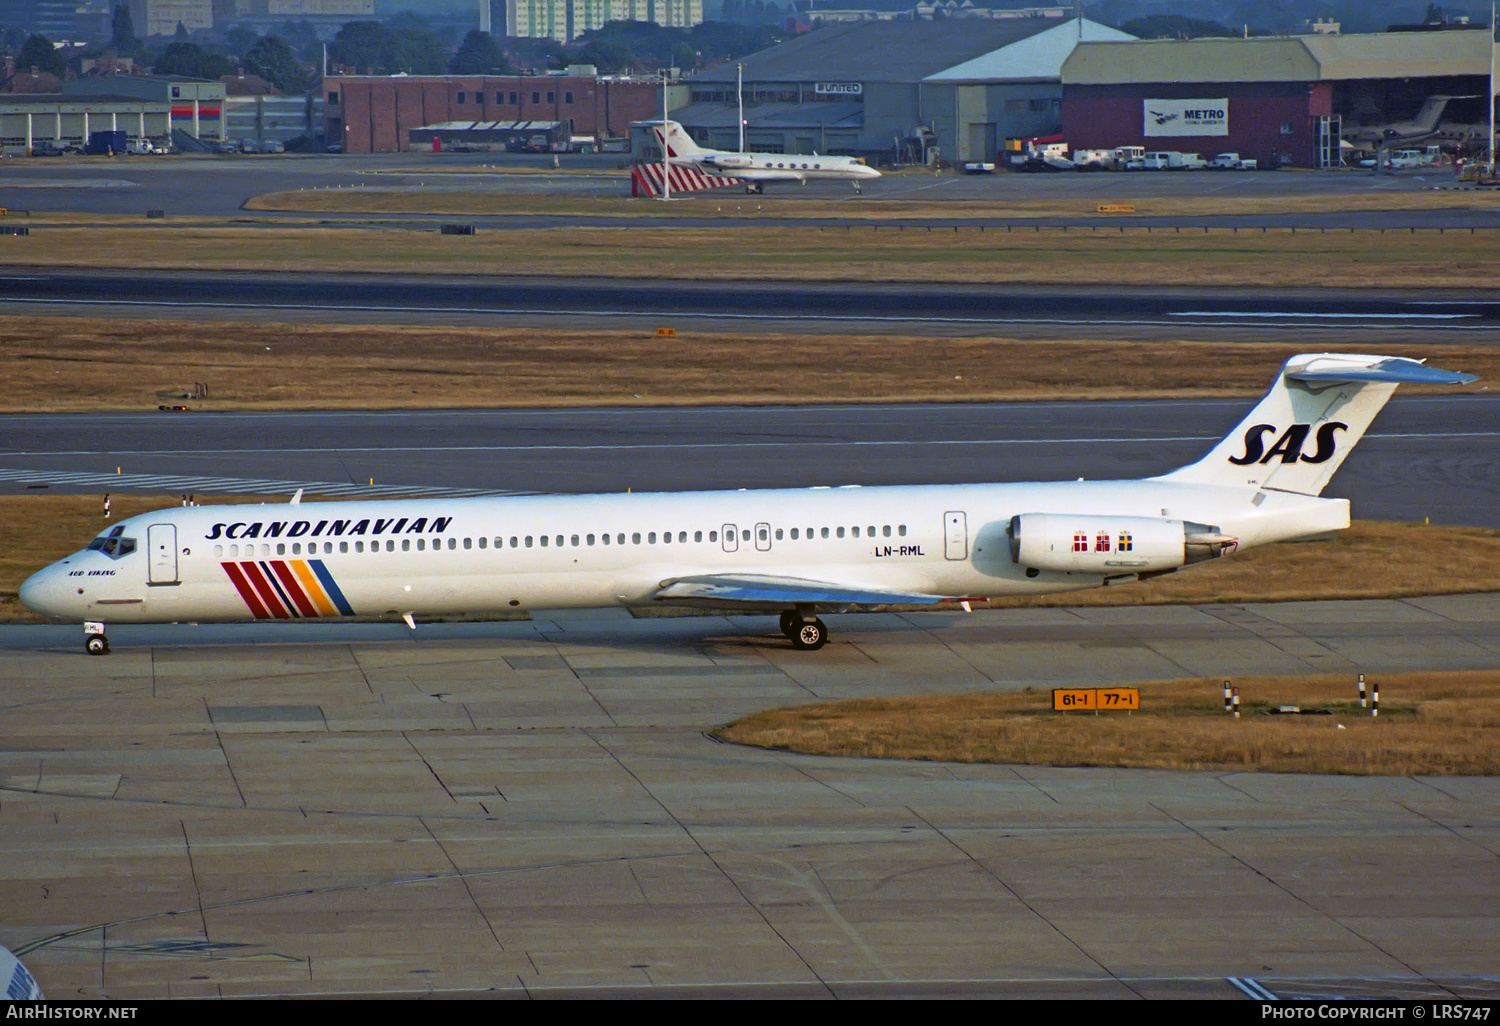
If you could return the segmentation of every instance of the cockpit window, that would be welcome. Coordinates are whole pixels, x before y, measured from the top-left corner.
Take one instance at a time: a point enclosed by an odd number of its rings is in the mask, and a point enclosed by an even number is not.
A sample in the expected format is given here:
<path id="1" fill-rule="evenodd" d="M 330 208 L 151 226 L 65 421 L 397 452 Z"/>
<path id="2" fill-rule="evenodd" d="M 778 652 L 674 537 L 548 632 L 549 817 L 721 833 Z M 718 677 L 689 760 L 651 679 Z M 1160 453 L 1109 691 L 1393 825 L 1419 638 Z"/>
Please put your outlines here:
<path id="1" fill-rule="evenodd" d="M 101 551 L 115 560 L 136 551 L 136 539 L 124 536 L 125 525 L 121 524 L 115 526 L 108 531 L 98 536 L 89 545 L 87 549 Z"/>

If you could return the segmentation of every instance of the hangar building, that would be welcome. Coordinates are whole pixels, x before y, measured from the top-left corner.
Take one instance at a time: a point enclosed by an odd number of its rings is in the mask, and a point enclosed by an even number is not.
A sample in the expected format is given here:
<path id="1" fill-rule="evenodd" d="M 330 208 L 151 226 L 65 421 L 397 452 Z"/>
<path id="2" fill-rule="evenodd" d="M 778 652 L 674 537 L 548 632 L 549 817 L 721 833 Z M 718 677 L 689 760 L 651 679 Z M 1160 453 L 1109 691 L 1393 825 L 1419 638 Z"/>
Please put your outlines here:
<path id="1" fill-rule="evenodd" d="M 936 151 L 945 160 L 994 160 L 1004 138 L 1055 133 L 1061 120 L 1061 63 L 1081 40 L 1131 40 L 1133 36 L 1085 19 L 1032 18 L 836 22 L 742 59 L 747 150 L 767 152 L 849 154 L 873 160 L 920 160 Z M 728 62 L 689 77 L 690 103 L 672 114 L 701 146 L 733 150 L 739 147 L 736 63 Z"/>
<path id="2" fill-rule="evenodd" d="M 1211 154 L 1234 151 L 1265 166 L 1331 167 L 1340 164 L 1339 140 L 1359 127 L 1412 120 L 1431 96 L 1450 96 L 1440 119 L 1458 135 L 1482 130 L 1490 64 L 1489 32 L 1455 31 L 1081 43 L 1062 64 L 1062 129 L 1073 149 L 1110 149 L 1122 146 Z"/>
<path id="3" fill-rule="evenodd" d="M 588 74 L 536 76 L 338 76 L 324 79 L 324 138 L 351 153 L 392 152 L 430 143 L 433 132 L 421 132 L 413 144 L 413 131 L 466 125 L 573 122 L 573 133 L 602 140 L 627 136 L 631 123 L 654 114 L 659 118 L 661 88 L 655 79 L 603 78 Z"/>

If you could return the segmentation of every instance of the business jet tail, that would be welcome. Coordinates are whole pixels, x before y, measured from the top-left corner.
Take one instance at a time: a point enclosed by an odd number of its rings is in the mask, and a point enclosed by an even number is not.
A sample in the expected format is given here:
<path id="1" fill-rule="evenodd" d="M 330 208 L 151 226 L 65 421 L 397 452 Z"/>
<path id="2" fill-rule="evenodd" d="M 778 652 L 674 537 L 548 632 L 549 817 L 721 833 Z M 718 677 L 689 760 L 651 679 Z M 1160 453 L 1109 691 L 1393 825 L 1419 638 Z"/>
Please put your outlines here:
<path id="1" fill-rule="evenodd" d="M 1320 493 L 1399 384 L 1462 384 L 1475 380 L 1475 376 L 1440 370 L 1408 358 L 1328 353 L 1295 355 L 1283 365 L 1271 390 L 1254 410 L 1203 459 L 1158 478 L 1166 481 L 1261 488 L 1316 496 Z"/>
<path id="2" fill-rule="evenodd" d="M 654 123 L 652 129 L 653 134 L 659 145 L 664 148 L 669 161 L 696 161 L 709 153 L 696 144 L 678 122 L 668 120 Z"/>

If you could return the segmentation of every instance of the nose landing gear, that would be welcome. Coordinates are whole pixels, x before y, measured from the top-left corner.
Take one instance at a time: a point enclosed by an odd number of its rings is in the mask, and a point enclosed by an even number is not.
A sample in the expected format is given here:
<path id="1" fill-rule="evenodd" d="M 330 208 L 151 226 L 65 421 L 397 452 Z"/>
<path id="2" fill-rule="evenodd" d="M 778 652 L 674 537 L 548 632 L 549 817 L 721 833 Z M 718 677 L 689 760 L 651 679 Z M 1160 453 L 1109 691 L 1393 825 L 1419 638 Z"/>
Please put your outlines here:
<path id="1" fill-rule="evenodd" d="M 90 655 L 96 656 L 108 654 L 110 650 L 109 644 L 104 632 L 105 624 L 98 622 L 87 622 L 84 624 L 85 630 L 85 651 Z"/>

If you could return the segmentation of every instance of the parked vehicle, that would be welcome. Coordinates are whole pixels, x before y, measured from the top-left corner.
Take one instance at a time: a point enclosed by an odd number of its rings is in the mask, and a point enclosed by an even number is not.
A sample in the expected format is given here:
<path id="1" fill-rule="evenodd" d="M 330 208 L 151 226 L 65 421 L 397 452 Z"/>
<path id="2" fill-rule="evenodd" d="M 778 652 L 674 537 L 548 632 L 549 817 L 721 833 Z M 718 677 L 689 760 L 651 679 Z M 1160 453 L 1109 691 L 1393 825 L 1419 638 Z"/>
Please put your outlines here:
<path id="1" fill-rule="evenodd" d="M 91 155 L 113 155 L 126 153 L 128 145 L 128 133 L 121 130 L 90 131 L 85 152 Z"/>
<path id="2" fill-rule="evenodd" d="M 1227 152 L 1216 154 L 1207 164 L 1207 168 L 1215 170 L 1238 170 L 1241 166 L 1241 158 L 1237 152 Z"/>
<path id="3" fill-rule="evenodd" d="M 1203 168 L 1207 163 L 1198 153 L 1185 153 L 1174 151 L 1157 151 L 1145 154 L 1144 161 L 1144 168 L 1148 170 L 1191 170 Z"/>
<path id="4" fill-rule="evenodd" d="M 1076 169 L 1082 171 L 1090 171 L 1105 170 L 1113 165 L 1114 159 L 1112 152 L 1106 149 L 1087 149 L 1074 151 L 1072 159 Z"/>

